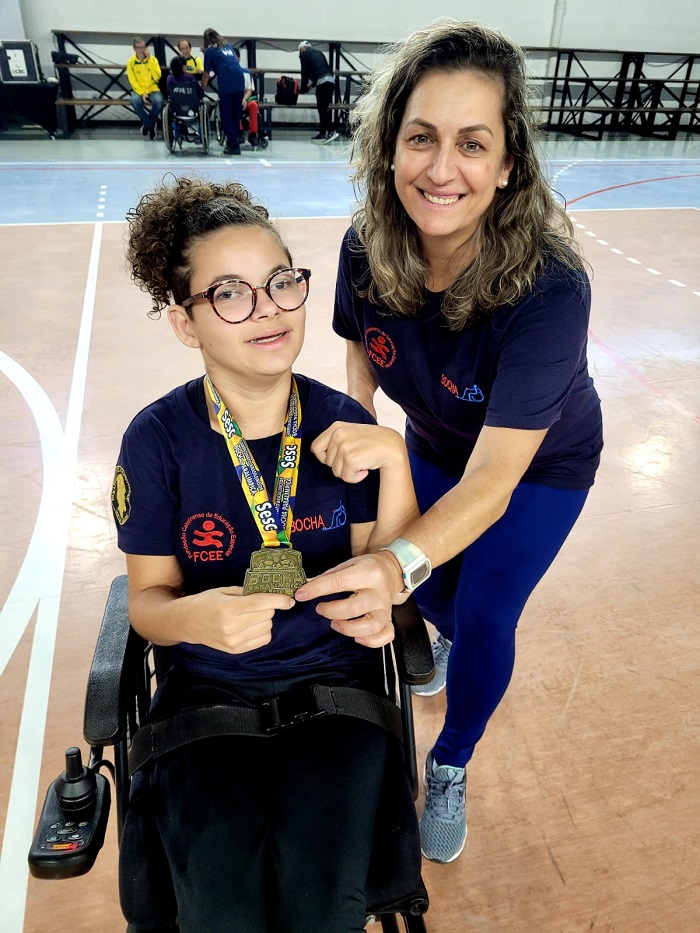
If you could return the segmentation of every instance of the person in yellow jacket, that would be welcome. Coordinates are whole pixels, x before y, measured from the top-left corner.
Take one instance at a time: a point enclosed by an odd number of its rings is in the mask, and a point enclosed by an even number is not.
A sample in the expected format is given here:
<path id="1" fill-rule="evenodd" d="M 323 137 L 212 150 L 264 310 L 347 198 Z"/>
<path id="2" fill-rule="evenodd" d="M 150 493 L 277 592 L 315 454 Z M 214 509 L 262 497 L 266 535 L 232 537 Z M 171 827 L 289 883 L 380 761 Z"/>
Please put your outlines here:
<path id="1" fill-rule="evenodd" d="M 132 45 L 135 54 L 128 60 L 126 68 L 127 76 L 132 89 L 131 98 L 132 107 L 141 121 L 141 132 L 143 136 L 149 136 L 151 140 L 155 139 L 157 120 L 163 108 L 163 96 L 159 89 L 158 82 L 161 76 L 161 66 L 155 57 L 151 55 L 142 37 L 134 37 Z"/>
<path id="2" fill-rule="evenodd" d="M 203 62 L 202 58 L 193 54 L 191 44 L 187 39 L 183 39 L 178 42 L 178 50 L 180 55 L 185 61 L 185 71 L 191 74 L 197 75 L 203 73 Z"/>

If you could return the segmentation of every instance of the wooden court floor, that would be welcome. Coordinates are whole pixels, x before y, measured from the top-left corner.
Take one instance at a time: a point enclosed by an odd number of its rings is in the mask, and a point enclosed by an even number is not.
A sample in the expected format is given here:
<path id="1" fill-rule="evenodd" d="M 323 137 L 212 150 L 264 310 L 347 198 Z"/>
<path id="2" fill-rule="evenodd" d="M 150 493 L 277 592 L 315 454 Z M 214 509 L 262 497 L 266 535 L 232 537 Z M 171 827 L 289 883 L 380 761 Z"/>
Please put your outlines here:
<path id="1" fill-rule="evenodd" d="M 589 361 L 604 405 L 606 445 L 598 481 L 568 543 L 524 610 L 514 680 L 468 770 L 469 837 L 463 855 L 451 865 L 425 864 L 424 876 L 431 898 L 429 933 L 647 933 L 692 933 L 700 929 L 700 698 L 699 597 L 700 345 L 700 210 L 580 211 L 573 210 L 580 238 L 594 273 Z M 84 686 L 109 582 L 123 570 L 108 499 L 121 433 L 140 407 L 199 372 L 199 356 L 178 344 L 166 322 L 147 319 L 148 301 L 128 280 L 122 261 L 124 226 L 117 224 L 0 227 L 0 255 L 4 256 L 0 401 L 3 413 L 0 449 L 0 606 L 0 825 L 5 836 L 0 871 L 0 908 L 5 932 L 118 933 L 125 925 L 118 908 L 114 829 L 90 875 L 62 883 L 27 881 L 26 856 L 38 806 L 49 781 L 61 770 L 64 749 L 81 742 Z M 344 389 L 344 347 L 330 327 L 336 258 L 345 221 L 331 219 L 284 222 L 296 261 L 313 269 L 306 344 L 297 369 Z M 444 710 L 444 694 L 414 701 L 421 761 L 436 736 Z M 399 427 L 402 419 L 388 401 L 380 408 L 382 420 Z"/>

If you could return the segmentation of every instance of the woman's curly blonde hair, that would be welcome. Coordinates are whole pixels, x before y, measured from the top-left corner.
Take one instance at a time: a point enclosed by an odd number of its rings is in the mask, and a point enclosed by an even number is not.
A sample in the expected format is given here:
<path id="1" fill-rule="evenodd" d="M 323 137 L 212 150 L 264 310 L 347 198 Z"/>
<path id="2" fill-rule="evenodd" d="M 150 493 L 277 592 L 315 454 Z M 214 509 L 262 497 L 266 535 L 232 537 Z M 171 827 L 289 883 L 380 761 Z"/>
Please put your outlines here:
<path id="1" fill-rule="evenodd" d="M 127 213 L 129 227 L 126 251 L 126 257 L 132 278 L 141 290 L 149 293 L 153 301 L 152 316 L 159 317 L 160 312 L 172 302 L 180 305 L 190 294 L 191 267 L 190 257 L 193 244 L 217 230 L 229 226 L 260 227 L 272 233 L 292 266 L 291 255 L 279 232 L 270 219 L 266 208 L 254 202 L 246 189 L 238 183 L 217 184 L 197 177 L 173 177 L 173 183 L 163 182 L 153 191 L 143 196 L 137 206 Z"/>
<path id="2" fill-rule="evenodd" d="M 505 149 L 515 162 L 506 188 L 497 191 L 479 226 L 476 258 L 469 264 L 466 258 L 474 244 L 465 244 L 463 272 L 445 292 L 442 310 L 451 329 L 458 330 L 502 305 L 515 303 L 531 289 L 546 257 L 555 256 L 574 271 L 583 269 L 573 238 L 573 228 L 563 208 L 556 203 L 541 170 L 536 149 L 537 126 L 529 108 L 523 50 L 504 35 L 473 22 L 441 20 L 409 36 L 404 42 L 387 50 L 370 77 L 368 90 L 358 101 L 353 114 L 353 179 L 360 203 L 353 215 L 353 224 L 369 262 L 371 277 L 358 291 L 374 303 L 383 303 L 392 313 L 413 316 L 425 300 L 426 265 L 417 231 L 396 193 L 391 170 L 397 138 L 407 101 L 420 79 L 428 72 L 452 73 L 470 69 L 503 82 L 503 117 L 506 138 Z"/>

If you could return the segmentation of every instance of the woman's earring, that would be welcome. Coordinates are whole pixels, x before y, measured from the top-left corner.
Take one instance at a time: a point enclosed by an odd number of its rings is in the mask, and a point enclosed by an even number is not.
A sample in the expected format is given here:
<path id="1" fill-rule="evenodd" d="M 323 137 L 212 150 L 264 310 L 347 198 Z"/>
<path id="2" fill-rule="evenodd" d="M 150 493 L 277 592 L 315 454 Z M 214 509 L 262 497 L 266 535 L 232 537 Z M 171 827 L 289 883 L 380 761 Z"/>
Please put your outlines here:
<path id="1" fill-rule="evenodd" d="M 393 162 L 390 166 L 390 170 L 393 171 L 395 170 L 395 166 Z"/>
<path id="2" fill-rule="evenodd" d="M 501 188 L 505 188 L 508 184 L 508 180 L 506 177 L 506 179 L 502 181 L 500 186 Z"/>

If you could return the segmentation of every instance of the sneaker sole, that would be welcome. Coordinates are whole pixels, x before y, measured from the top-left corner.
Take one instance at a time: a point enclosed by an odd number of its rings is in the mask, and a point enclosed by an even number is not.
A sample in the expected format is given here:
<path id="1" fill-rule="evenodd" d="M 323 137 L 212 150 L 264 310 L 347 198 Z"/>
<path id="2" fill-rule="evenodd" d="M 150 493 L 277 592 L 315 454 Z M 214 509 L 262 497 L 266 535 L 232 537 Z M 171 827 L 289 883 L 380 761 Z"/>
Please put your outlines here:
<path id="1" fill-rule="evenodd" d="M 466 842 L 466 835 L 459 850 L 452 856 L 448 859 L 439 859 L 429 855 L 421 848 L 421 852 L 424 857 L 429 860 L 439 864 L 447 864 L 457 859 L 461 854 L 464 849 Z"/>
<path id="2" fill-rule="evenodd" d="M 446 685 L 444 682 L 443 684 L 436 688 L 428 690 L 412 688 L 412 693 L 417 696 L 423 696 L 427 697 L 434 696 L 441 692 L 445 689 Z"/>

